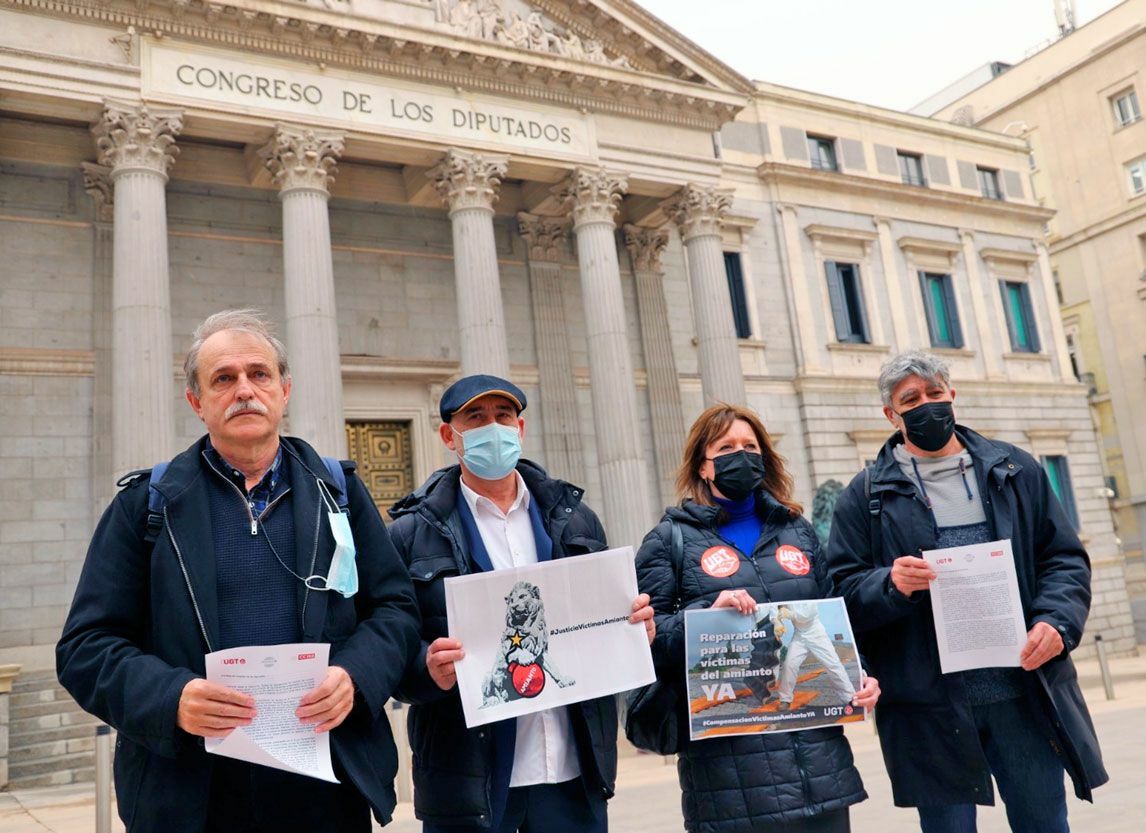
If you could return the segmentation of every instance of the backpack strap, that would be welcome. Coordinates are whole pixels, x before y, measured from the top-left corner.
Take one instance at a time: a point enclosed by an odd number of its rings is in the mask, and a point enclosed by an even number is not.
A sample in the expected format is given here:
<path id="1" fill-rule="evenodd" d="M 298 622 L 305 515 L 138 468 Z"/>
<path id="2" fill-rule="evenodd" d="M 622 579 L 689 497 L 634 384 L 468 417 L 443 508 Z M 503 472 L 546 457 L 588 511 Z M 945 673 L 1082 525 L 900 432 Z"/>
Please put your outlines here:
<path id="1" fill-rule="evenodd" d="M 322 460 L 329 474 L 339 488 L 340 492 L 337 502 L 340 511 L 348 511 L 348 494 L 346 474 L 347 470 L 353 472 L 356 466 L 355 461 L 341 461 L 336 458 L 323 456 Z"/>
<path id="2" fill-rule="evenodd" d="M 169 465 L 167 460 L 154 465 L 150 471 L 150 477 L 148 489 L 148 505 L 147 528 L 145 534 L 145 541 L 153 545 L 158 538 L 163 526 L 163 514 L 167 498 L 154 487 L 162 478 Z"/>
<path id="3" fill-rule="evenodd" d="M 864 489 L 868 507 L 870 532 L 869 539 L 872 545 L 872 552 L 873 560 L 882 555 L 882 528 L 880 515 L 882 507 L 880 498 L 872 498 L 871 485 L 871 466 L 867 465 L 864 471 Z"/>
<path id="4" fill-rule="evenodd" d="M 671 563 L 676 582 L 674 605 L 674 613 L 680 611 L 682 574 L 683 568 L 683 533 L 679 524 L 670 520 L 671 539 L 670 550 Z"/>

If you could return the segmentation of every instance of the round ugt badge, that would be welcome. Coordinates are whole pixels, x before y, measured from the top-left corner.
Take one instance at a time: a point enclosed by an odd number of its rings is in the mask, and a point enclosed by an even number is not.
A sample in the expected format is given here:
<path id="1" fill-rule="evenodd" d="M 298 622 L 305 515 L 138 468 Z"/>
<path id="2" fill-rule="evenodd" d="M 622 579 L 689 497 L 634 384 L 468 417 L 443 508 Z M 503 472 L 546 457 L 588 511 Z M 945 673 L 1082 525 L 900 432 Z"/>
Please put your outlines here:
<path id="1" fill-rule="evenodd" d="M 539 663 L 534 663 L 527 665 L 521 665 L 516 662 L 510 662 L 508 666 L 514 691 L 517 695 L 524 698 L 533 698 L 540 694 L 544 687 L 546 678 L 544 671 Z"/>
<path id="2" fill-rule="evenodd" d="M 708 549 L 701 555 L 700 564 L 705 573 L 714 578 L 726 578 L 736 573 L 740 567 L 740 559 L 738 554 L 728 546 L 718 545 Z"/>
<path id="3" fill-rule="evenodd" d="M 810 561 L 803 551 L 793 545 L 780 545 L 775 552 L 775 557 L 780 566 L 789 573 L 798 576 L 806 575 L 811 569 Z"/>

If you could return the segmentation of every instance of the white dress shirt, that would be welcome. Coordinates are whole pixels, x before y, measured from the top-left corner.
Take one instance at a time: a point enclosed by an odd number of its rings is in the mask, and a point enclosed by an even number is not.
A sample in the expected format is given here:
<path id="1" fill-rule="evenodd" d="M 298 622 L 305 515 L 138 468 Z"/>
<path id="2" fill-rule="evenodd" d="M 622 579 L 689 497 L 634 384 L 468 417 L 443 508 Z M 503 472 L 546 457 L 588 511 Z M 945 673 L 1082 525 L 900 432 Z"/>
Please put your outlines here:
<path id="1" fill-rule="evenodd" d="M 580 772 L 571 724 L 566 708 L 560 707 L 518 717 L 516 724 L 516 745 L 510 788 L 535 784 L 564 782 L 578 777 Z M 462 482 L 461 487 L 464 498 L 474 517 L 478 531 L 495 570 L 538 563 L 537 548 L 529 512 L 530 494 L 520 474 L 516 472 L 517 495 L 508 512 L 503 513 L 493 501 L 479 495 Z"/>

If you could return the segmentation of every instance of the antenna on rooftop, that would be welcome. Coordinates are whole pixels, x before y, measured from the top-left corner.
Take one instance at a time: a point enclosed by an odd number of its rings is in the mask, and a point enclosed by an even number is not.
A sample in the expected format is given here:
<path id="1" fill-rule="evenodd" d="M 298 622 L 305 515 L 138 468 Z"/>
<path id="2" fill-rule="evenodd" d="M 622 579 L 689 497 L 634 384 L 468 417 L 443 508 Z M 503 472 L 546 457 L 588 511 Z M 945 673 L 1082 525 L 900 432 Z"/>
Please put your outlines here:
<path id="1" fill-rule="evenodd" d="M 1076 17 L 1074 5 L 1074 0 L 1054 0 L 1056 22 L 1060 32 L 1060 36 L 1065 36 L 1073 32 L 1076 27 Z"/>

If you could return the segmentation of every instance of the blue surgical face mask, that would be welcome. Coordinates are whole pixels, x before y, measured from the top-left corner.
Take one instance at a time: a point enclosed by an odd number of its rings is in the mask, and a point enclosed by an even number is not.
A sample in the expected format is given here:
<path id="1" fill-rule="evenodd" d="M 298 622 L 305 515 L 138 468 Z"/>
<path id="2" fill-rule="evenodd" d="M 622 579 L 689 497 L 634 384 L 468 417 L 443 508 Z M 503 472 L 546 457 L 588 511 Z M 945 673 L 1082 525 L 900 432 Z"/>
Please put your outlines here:
<path id="1" fill-rule="evenodd" d="M 463 432 L 453 431 L 462 438 L 464 452 L 459 457 L 469 471 L 477 477 L 484 480 L 501 480 L 513 471 L 521 455 L 520 433 L 517 426 L 506 426 L 495 422 Z"/>
<path id="2" fill-rule="evenodd" d="M 348 514 L 341 511 L 321 479 L 316 478 L 321 498 L 326 508 L 335 547 L 330 566 L 325 577 L 317 575 L 307 577 L 304 582 L 309 589 L 323 591 L 336 591 L 345 598 L 350 598 L 358 592 L 358 576 L 356 566 L 356 550 Z"/>

